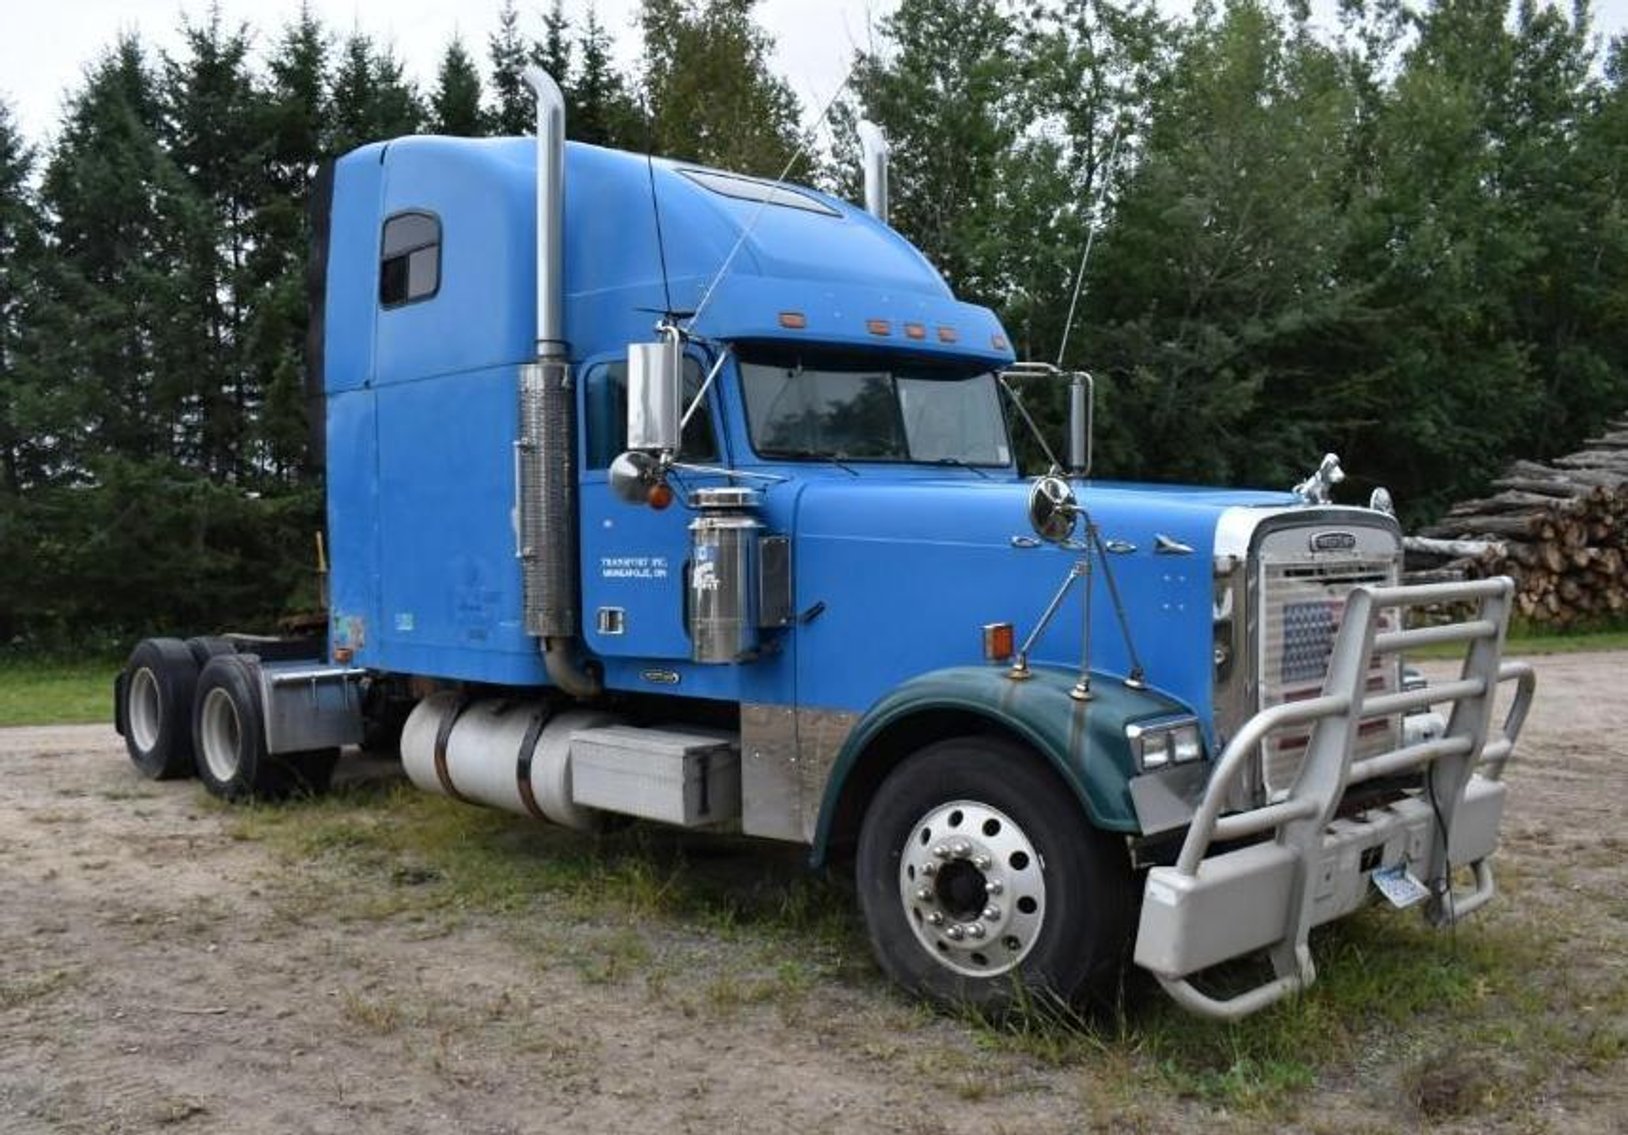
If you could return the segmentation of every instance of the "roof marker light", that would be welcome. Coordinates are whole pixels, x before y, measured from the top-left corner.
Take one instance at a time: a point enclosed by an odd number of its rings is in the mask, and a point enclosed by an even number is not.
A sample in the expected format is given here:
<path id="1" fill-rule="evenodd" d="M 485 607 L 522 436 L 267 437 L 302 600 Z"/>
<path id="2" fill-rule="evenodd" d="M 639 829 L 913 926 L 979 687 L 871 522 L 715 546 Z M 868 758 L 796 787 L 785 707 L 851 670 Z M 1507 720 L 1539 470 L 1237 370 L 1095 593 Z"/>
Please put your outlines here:
<path id="1" fill-rule="evenodd" d="M 782 328 L 798 330 L 807 329 L 807 319 L 804 313 L 796 311 L 781 311 L 778 317 L 779 324 Z"/>
<path id="2" fill-rule="evenodd" d="M 868 319 L 866 325 L 867 329 L 871 334 L 881 336 L 886 336 L 891 334 L 891 325 L 889 321 L 882 319 Z"/>
<path id="3" fill-rule="evenodd" d="M 937 330 L 938 339 L 941 343 L 952 344 L 957 342 L 959 337 L 958 333 L 954 327 L 946 326 L 940 326 Z"/>
<path id="4" fill-rule="evenodd" d="M 923 324 L 908 322 L 904 324 L 904 331 L 907 337 L 913 340 L 922 340 L 926 338 L 926 328 Z"/>

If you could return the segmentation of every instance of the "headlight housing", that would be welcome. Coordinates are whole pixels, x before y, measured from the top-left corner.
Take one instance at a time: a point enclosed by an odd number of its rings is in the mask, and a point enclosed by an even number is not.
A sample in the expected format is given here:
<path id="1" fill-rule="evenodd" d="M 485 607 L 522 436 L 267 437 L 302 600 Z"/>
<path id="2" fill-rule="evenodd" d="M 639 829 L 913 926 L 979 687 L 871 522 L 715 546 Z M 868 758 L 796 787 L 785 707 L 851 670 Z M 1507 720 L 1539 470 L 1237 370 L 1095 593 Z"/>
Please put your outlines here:
<path id="1" fill-rule="evenodd" d="M 1177 764 L 1182 764 L 1201 760 L 1203 756 L 1202 736 L 1197 720 L 1189 716 L 1133 723 L 1126 727 L 1126 735 L 1139 770 L 1151 771 Z"/>

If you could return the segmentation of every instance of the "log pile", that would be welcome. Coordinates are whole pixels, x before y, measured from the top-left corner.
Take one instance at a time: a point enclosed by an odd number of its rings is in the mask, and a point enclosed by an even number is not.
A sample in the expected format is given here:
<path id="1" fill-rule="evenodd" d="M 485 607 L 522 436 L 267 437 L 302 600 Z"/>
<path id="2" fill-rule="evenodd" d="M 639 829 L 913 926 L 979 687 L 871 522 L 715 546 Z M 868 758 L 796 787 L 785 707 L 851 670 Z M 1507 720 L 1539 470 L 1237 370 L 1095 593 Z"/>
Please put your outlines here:
<path id="1" fill-rule="evenodd" d="M 1419 582 L 1509 574 L 1517 581 L 1516 613 L 1529 621 L 1558 629 L 1625 616 L 1628 611 L 1628 417 L 1612 423 L 1601 436 L 1587 439 L 1583 450 L 1547 464 L 1518 460 L 1492 483 L 1493 495 L 1457 504 L 1441 521 L 1406 539 L 1408 581 Z"/>

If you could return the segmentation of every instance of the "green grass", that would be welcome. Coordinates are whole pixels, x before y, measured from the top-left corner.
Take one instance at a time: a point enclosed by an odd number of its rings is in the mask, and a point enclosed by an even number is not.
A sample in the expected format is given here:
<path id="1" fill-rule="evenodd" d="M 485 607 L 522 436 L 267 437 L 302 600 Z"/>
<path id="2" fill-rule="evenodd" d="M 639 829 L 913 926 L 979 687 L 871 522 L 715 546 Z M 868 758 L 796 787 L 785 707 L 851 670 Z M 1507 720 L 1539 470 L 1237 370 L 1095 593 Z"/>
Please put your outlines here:
<path id="1" fill-rule="evenodd" d="M 112 660 L 58 661 L 0 658 L 0 726 L 112 723 L 112 686 L 121 664 Z"/>

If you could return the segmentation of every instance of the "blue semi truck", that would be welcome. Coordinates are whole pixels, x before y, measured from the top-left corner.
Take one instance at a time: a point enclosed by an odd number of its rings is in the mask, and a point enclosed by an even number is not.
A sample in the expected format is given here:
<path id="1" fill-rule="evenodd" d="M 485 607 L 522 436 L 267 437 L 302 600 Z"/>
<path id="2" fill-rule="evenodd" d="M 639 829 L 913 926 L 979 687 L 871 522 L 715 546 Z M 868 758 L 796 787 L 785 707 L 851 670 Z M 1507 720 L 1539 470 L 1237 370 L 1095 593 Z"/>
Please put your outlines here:
<path id="1" fill-rule="evenodd" d="M 868 133 L 867 211 L 807 188 L 564 141 L 564 105 L 552 80 L 532 70 L 540 114 L 536 139 L 406 138 L 349 153 L 322 180 L 312 270 L 311 373 L 320 397 L 327 489 L 327 634 L 315 647 L 249 638 L 144 640 L 117 681 L 116 718 L 136 767 L 151 777 L 194 775 L 229 800 L 324 787 L 340 751 L 396 724 L 405 772 L 422 789 L 588 831 L 619 815 L 809 845 L 813 865 L 850 864 L 877 960 L 892 978 L 929 998 L 999 1010 L 1038 990 L 1075 1002 L 1107 993 L 1132 959 L 1194 1012 L 1236 1018 L 1313 981 L 1308 931 L 1382 896 L 1448 924 L 1490 899 L 1506 761 L 1532 692 L 1530 669 L 1501 659 L 1509 581 L 1400 587 L 1401 533 L 1387 508 L 1331 505 L 1332 458 L 1292 493 L 1116 484 L 1089 478 L 1089 378 L 1018 362 L 995 314 L 957 300 L 929 262 L 885 222 L 885 152 Z M 1011 431 L 1030 425 L 1014 386 L 1067 382 L 1072 411 L 1067 457 L 1033 480 L 1019 470 Z M 1400 652 L 1422 643 L 1460 643 L 1460 675 L 1424 689 L 1404 676 Z M 1271 959 L 1269 978 L 1223 998 L 1207 980 L 1213 968 L 1254 953 Z M 1457 603 L 1457 622 L 1403 630 L 1408 608 Z M 1499 684 L 1513 685 L 1509 713 L 1492 721 Z"/>

